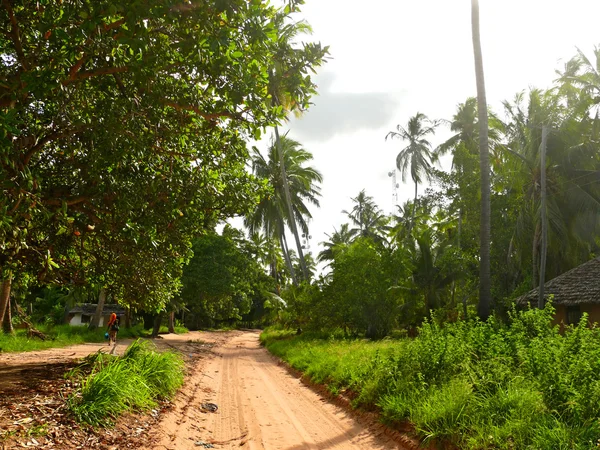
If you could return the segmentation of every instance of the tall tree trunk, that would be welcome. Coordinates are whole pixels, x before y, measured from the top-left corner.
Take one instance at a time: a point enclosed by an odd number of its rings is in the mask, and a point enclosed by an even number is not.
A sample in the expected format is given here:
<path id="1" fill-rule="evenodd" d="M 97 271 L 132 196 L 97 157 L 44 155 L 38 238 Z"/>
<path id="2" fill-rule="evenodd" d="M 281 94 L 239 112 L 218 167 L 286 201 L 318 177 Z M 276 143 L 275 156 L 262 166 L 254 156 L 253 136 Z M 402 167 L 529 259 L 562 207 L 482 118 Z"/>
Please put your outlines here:
<path id="1" fill-rule="evenodd" d="M 159 312 L 161 313 L 157 314 L 154 320 L 153 329 L 151 336 L 153 338 L 154 338 L 158 337 L 163 316 L 163 312 Z"/>
<path id="2" fill-rule="evenodd" d="M 539 288 L 538 308 L 543 309 L 545 305 L 545 299 L 544 295 L 547 249 L 547 216 L 546 193 L 546 152 L 548 128 L 545 125 L 542 129 L 541 156 L 541 228 L 542 232 L 541 253 L 540 267 Z"/>
<path id="3" fill-rule="evenodd" d="M 534 289 L 538 287 L 539 277 L 538 266 L 539 268 L 539 248 L 541 232 L 541 227 L 539 223 L 537 223 L 535 228 L 533 240 L 532 251 L 532 288 Z"/>
<path id="4" fill-rule="evenodd" d="M 282 249 L 283 256 L 289 271 L 290 271 L 290 276 L 292 277 L 292 281 L 294 285 L 298 285 L 297 279 L 288 251 L 287 246 L 287 242 L 283 231 L 281 231 L 279 237 L 280 245 Z"/>
<path id="5" fill-rule="evenodd" d="M 175 328 L 174 330 L 175 324 L 175 310 L 172 310 L 169 315 L 169 319 L 168 330 L 169 333 L 175 333 Z"/>
<path id="6" fill-rule="evenodd" d="M 11 306 L 10 295 L 8 300 L 5 313 L 3 318 L 2 325 L 3 330 L 4 334 L 10 334 L 10 335 L 14 334 L 14 329 L 12 323 L 12 317 Z"/>
<path id="7" fill-rule="evenodd" d="M 490 170 L 488 142 L 488 116 L 480 35 L 479 12 L 479 0 L 472 0 L 472 33 L 476 79 L 479 131 L 481 198 L 480 248 L 480 278 L 478 312 L 480 319 L 485 320 L 490 316 L 491 298 L 490 244 L 491 238 L 491 211 Z"/>
<path id="8" fill-rule="evenodd" d="M 131 308 L 128 306 L 126 306 L 125 309 L 125 326 L 126 328 L 130 328 L 131 326 Z"/>
<path id="9" fill-rule="evenodd" d="M 418 191 L 418 184 L 419 183 L 415 182 L 415 193 L 414 198 L 412 211 L 411 224 L 410 229 L 414 228 L 415 224 L 415 219 L 417 203 Z"/>
<path id="10" fill-rule="evenodd" d="M 98 302 L 96 310 L 93 316 L 89 326 L 90 329 L 95 329 L 99 327 L 100 320 L 102 316 L 106 299 L 106 291 L 103 286 L 100 290 L 98 298 Z"/>
<path id="11" fill-rule="evenodd" d="M 3 280 L 0 285 L 0 324 L 4 323 L 4 318 L 8 310 L 10 314 L 10 297 L 12 278 L 12 274 L 9 272 L 7 275 L 6 279 Z"/>
<path id="12" fill-rule="evenodd" d="M 302 269 L 304 280 L 308 280 L 309 278 L 308 272 L 305 261 L 301 243 L 298 232 L 294 215 L 289 186 L 286 173 L 284 157 L 277 125 L 275 129 L 276 144 L 279 158 L 282 181 L 285 195 L 285 201 L 287 205 L 288 217 L 290 227 L 295 239 L 299 257 L 300 263 Z"/>

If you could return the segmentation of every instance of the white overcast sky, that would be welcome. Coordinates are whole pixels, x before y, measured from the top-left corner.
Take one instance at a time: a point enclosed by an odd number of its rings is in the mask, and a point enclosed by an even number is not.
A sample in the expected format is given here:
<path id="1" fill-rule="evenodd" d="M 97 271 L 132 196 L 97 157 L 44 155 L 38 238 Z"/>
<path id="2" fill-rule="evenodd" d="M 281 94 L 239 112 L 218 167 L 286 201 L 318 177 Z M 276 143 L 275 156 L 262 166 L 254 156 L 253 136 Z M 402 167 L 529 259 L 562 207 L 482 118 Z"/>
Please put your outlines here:
<path id="1" fill-rule="evenodd" d="M 472 45 L 470 0 L 308 0 L 297 16 L 308 20 L 315 33 L 307 38 L 330 46 L 331 60 L 319 70 L 317 80 L 320 95 L 314 98 L 312 108 L 299 119 L 292 119 L 288 125 L 290 135 L 314 155 L 313 165 L 323 174 L 321 208 L 312 208 L 310 249 L 315 253 L 321 250 L 319 243 L 348 219 L 340 211 L 352 208 L 351 198 L 364 188 L 387 214 L 393 210 L 392 183 L 387 174 L 395 168 L 395 156 L 404 144 L 400 141 L 384 141 L 385 134 L 420 111 L 433 119 L 451 119 L 459 103 L 476 94 Z M 501 102 L 530 87 L 548 88 L 556 77 L 555 71 L 576 53 L 577 46 L 589 55 L 595 45 L 600 44 L 600 0 L 480 0 L 481 36 L 488 104 L 496 112 L 501 113 Z M 414 195 L 414 186 L 410 178 L 403 185 L 398 173 L 398 194 L 400 203 Z M 433 140 L 435 146 L 449 136 L 448 129 L 441 129 Z"/>

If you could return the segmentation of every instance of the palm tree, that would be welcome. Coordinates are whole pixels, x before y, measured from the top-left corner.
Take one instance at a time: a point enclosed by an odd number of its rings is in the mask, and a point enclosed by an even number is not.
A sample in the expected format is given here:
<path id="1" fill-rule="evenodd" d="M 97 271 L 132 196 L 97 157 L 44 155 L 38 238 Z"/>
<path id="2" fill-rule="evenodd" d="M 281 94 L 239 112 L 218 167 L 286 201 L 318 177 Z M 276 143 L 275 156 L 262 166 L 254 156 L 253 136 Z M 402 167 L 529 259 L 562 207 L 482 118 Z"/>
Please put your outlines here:
<path id="1" fill-rule="evenodd" d="M 356 197 L 351 199 L 355 204 L 353 208 L 350 212 L 343 210 L 342 213 L 346 214 L 355 226 L 350 230 L 350 234 L 354 237 L 356 236 L 369 237 L 375 242 L 380 243 L 385 242 L 385 236 L 389 228 L 387 225 L 388 219 L 374 202 L 372 197 L 367 195 L 363 188 Z"/>
<path id="2" fill-rule="evenodd" d="M 439 307 L 442 295 L 449 287 L 452 283 L 460 278 L 464 275 L 459 267 L 453 265 L 450 269 L 442 267 L 444 253 L 450 248 L 447 241 L 437 241 L 434 237 L 431 229 L 428 229 L 415 237 L 417 246 L 414 251 L 413 258 L 413 281 L 416 286 L 423 294 L 427 311 L 428 312 Z"/>
<path id="3" fill-rule="evenodd" d="M 289 251 L 285 235 L 285 226 L 291 227 L 298 223 L 304 234 L 308 234 L 308 228 L 307 219 L 312 217 L 306 203 L 319 206 L 320 187 L 317 185 L 322 182 L 322 176 L 315 168 L 305 165 L 312 159 L 312 155 L 301 147 L 300 143 L 286 136 L 282 136 L 278 146 L 275 141 L 270 144 L 267 159 L 255 148 L 253 158 L 253 171 L 258 178 L 266 179 L 273 188 L 273 194 L 262 199 L 254 213 L 246 217 L 244 223 L 252 234 L 262 228 L 267 238 L 275 237 L 279 240 L 283 255 L 293 280 L 297 283 L 294 268 L 289 256 Z M 281 161 L 283 161 L 284 171 L 281 170 Z M 286 194 L 285 184 L 289 188 Z"/>
<path id="4" fill-rule="evenodd" d="M 476 76 L 479 134 L 480 166 L 481 194 L 480 253 L 480 295 L 478 307 L 478 315 L 483 320 L 489 318 L 491 302 L 491 281 L 490 258 L 491 230 L 491 202 L 490 169 L 488 143 L 488 116 L 485 85 L 481 46 L 479 19 L 479 0 L 472 0 L 472 35 Z"/>
<path id="5" fill-rule="evenodd" d="M 577 49 L 577 55 L 566 64 L 565 73 L 559 73 L 560 79 L 563 83 L 563 90 L 567 86 L 575 86 L 580 88 L 580 103 L 587 107 L 592 105 L 596 108 L 595 116 L 597 120 L 600 109 L 600 81 L 600 47 L 594 47 L 595 64 L 579 49 Z"/>
<path id="6" fill-rule="evenodd" d="M 534 90 L 530 91 L 526 108 L 523 94 L 519 94 L 512 103 L 505 102 L 504 106 L 509 120 L 506 126 L 505 162 L 503 170 L 511 174 L 507 182 L 511 184 L 508 193 L 516 197 L 519 208 L 511 245 L 515 249 L 514 254 L 524 253 L 531 256 L 532 282 L 534 288 L 538 286 L 538 269 L 543 226 L 540 218 L 541 188 L 541 156 L 540 147 L 543 126 L 549 126 L 552 130 L 548 137 L 546 169 L 547 203 L 550 246 L 549 275 L 555 276 L 589 259 L 599 227 L 600 205 L 597 183 L 597 148 L 593 136 L 593 126 L 587 117 L 579 120 L 572 117 L 570 108 L 564 109 L 561 92 Z"/>
<path id="7" fill-rule="evenodd" d="M 431 145 L 427 139 L 428 135 L 434 134 L 437 123 L 429 120 L 426 115 L 418 112 L 415 116 L 410 118 L 406 128 L 397 124 L 396 131 L 392 131 L 387 134 L 385 139 L 401 139 L 409 142 L 408 146 L 402 149 L 396 158 L 396 165 L 401 174 L 403 183 L 406 181 L 406 176 L 409 170 L 412 179 L 415 184 L 415 193 L 413 207 L 412 222 L 414 225 L 414 216 L 416 208 L 418 189 L 418 184 L 422 182 L 422 176 L 429 180 L 431 176 L 432 164 L 435 158 L 432 152 Z"/>
<path id="8" fill-rule="evenodd" d="M 291 52 L 301 52 L 307 49 L 312 49 L 315 55 L 320 52 L 327 53 L 327 48 L 321 49 L 320 45 L 310 44 L 304 45 L 304 50 L 293 48 L 291 44 L 299 34 L 310 34 L 313 30 L 305 21 L 289 22 L 288 15 L 285 11 L 277 16 L 274 24 L 279 30 L 279 39 L 277 43 L 279 50 L 276 55 L 273 67 L 269 73 L 269 83 L 268 90 L 273 107 L 282 108 L 287 113 L 292 111 L 299 116 L 308 105 L 308 98 L 301 104 L 296 101 L 294 94 L 296 88 L 295 84 L 306 67 L 285 67 L 278 56 Z M 288 217 L 288 224 L 294 236 L 299 256 L 300 264 L 305 279 L 310 278 L 303 252 L 302 247 L 294 216 L 292 193 L 288 184 L 288 178 L 284 161 L 284 152 L 282 148 L 278 126 L 275 124 L 275 144 L 278 149 L 282 184 L 286 209 Z M 313 61 L 315 67 L 321 64 L 321 59 Z"/>
<path id="9" fill-rule="evenodd" d="M 334 229 L 334 233 L 331 235 L 326 234 L 330 241 L 319 243 L 325 247 L 318 255 L 317 260 L 320 262 L 329 261 L 328 266 L 330 262 L 334 260 L 335 253 L 338 248 L 348 245 L 352 241 L 353 235 L 349 227 L 349 224 L 346 223 L 341 225 L 340 230 Z"/>

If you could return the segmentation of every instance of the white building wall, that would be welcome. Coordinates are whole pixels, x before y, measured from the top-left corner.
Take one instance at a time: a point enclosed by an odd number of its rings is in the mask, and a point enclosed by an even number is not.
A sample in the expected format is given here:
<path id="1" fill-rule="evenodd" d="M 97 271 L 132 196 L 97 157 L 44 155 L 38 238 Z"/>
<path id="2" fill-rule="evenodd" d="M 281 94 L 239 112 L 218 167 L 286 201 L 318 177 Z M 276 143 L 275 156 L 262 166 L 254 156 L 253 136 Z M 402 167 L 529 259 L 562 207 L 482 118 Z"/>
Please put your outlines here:
<path id="1" fill-rule="evenodd" d="M 88 326 L 90 322 L 82 322 L 82 314 L 80 313 L 75 313 L 73 317 L 71 319 L 69 323 L 70 325 L 75 326 Z M 107 324 L 109 317 L 110 316 L 101 316 L 99 323 L 99 327 L 103 327 L 106 322 Z"/>
<path id="2" fill-rule="evenodd" d="M 85 324 L 81 322 L 81 314 L 75 314 L 71 319 L 69 323 L 70 325 L 75 326 L 84 326 Z"/>

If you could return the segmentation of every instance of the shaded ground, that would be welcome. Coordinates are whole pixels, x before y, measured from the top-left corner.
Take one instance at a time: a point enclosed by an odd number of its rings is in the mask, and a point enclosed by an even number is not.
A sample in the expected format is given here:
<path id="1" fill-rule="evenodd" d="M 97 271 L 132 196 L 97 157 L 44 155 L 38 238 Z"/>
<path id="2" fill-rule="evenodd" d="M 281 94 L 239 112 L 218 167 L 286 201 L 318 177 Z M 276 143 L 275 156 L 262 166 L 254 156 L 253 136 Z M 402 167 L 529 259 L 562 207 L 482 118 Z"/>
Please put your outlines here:
<path id="1" fill-rule="evenodd" d="M 71 347 L 24 353 L 0 354 L 0 449 L 26 448 L 79 449 L 97 448 L 102 449 L 138 448 L 147 444 L 149 428 L 155 426 L 161 410 L 167 410 L 172 406 L 168 403 L 164 403 L 148 414 L 133 414 L 120 418 L 114 429 L 101 429 L 95 430 L 89 427 L 81 427 L 71 419 L 66 408 L 65 400 L 75 387 L 63 374 L 77 366 L 80 359 L 99 350 L 107 352 L 111 349 L 105 344 L 84 344 Z M 201 334 L 196 332 L 183 335 L 168 335 L 154 341 L 159 349 L 175 349 L 183 353 L 189 368 L 193 367 L 198 359 L 211 348 L 200 341 Z M 132 340 L 123 340 L 117 343 L 116 354 L 122 354 Z"/>

